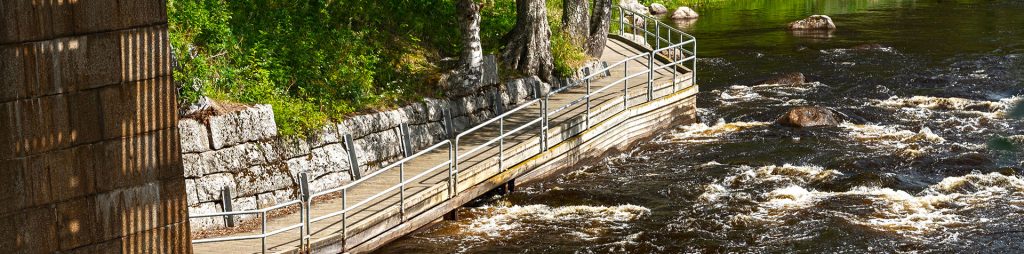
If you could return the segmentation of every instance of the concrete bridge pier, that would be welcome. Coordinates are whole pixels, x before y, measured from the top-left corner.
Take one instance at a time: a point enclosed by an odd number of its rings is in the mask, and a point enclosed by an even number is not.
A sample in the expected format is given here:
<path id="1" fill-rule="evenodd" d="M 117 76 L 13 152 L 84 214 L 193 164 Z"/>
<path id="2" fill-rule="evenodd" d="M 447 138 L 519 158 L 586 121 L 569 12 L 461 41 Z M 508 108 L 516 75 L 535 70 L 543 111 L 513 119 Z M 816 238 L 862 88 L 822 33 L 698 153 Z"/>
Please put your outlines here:
<path id="1" fill-rule="evenodd" d="M 164 0 L 2 0 L 0 4 L 0 182 L 0 253 L 191 253 L 184 184 L 177 125 L 177 93 L 171 77 L 170 47 L 168 43 L 166 7 Z"/>

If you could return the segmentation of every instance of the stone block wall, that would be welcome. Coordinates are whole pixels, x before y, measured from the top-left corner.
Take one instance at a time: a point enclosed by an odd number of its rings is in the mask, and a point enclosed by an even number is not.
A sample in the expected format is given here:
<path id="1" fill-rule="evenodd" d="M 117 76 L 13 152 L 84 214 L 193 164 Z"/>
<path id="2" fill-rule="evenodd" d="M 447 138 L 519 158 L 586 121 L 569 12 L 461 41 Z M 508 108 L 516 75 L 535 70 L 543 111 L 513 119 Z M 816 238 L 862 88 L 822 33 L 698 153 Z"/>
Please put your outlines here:
<path id="1" fill-rule="evenodd" d="M 160 0 L 115 1 L 0 0 L 0 182 L 0 253 L 190 253 L 191 249 L 179 141 L 176 90 L 172 82 L 165 2 Z"/>
<path id="2" fill-rule="evenodd" d="M 309 177 L 309 186 L 312 192 L 318 192 L 348 184 L 354 179 L 348 149 L 355 149 L 361 175 L 367 175 L 402 158 L 400 124 L 409 125 L 410 143 L 415 153 L 449 138 L 442 112 L 450 112 L 454 133 L 470 128 L 495 116 L 498 105 L 505 109 L 511 109 L 549 91 L 550 87 L 535 77 L 531 77 L 491 86 L 474 95 L 450 99 L 429 99 L 393 110 L 352 116 L 339 123 L 323 126 L 321 130 L 304 138 L 278 136 L 272 109 L 269 105 L 258 105 L 201 120 L 185 118 L 178 121 L 186 187 L 190 214 L 206 214 L 223 211 L 222 189 L 231 188 L 233 210 L 252 210 L 272 206 L 278 203 L 299 198 L 299 174 L 305 172 Z M 193 232 L 224 227 L 224 218 L 191 219 Z M 343 138 L 346 134 L 352 135 L 354 145 L 348 147 Z"/>

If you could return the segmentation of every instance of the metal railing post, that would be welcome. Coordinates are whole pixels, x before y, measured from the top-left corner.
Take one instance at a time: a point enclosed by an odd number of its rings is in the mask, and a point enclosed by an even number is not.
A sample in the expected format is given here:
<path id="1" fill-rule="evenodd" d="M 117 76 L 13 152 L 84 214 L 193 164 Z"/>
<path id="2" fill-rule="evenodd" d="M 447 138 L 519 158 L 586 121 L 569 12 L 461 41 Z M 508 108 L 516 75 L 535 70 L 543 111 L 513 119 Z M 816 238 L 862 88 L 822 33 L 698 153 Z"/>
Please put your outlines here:
<path id="1" fill-rule="evenodd" d="M 541 135 L 537 136 L 538 141 L 541 146 L 541 154 L 548 150 L 548 139 L 546 134 L 548 133 L 547 129 L 548 121 L 548 100 L 546 95 L 545 99 L 541 101 Z"/>
<path id="2" fill-rule="evenodd" d="M 591 127 L 590 122 L 590 110 L 591 102 L 590 104 L 591 84 L 589 77 L 586 81 L 586 96 L 585 94 L 586 102 L 586 109 L 585 114 L 586 112 L 586 128 L 584 129 L 588 129 Z"/>
<path id="3" fill-rule="evenodd" d="M 691 85 L 697 85 L 697 42 L 694 38 L 693 52 L 694 56 L 693 55 L 693 60 L 691 72 Z"/>
<path id="4" fill-rule="evenodd" d="M 615 7 L 619 9 L 619 17 L 618 21 L 619 25 L 619 36 L 623 36 L 624 38 L 624 28 L 623 21 L 624 17 L 623 10 L 619 7 Z"/>
<path id="5" fill-rule="evenodd" d="M 405 207 L 404 203 L 405 199 L 405 189 L 404 166 L 404 162 L 402 162 L 399 171 L 399 175 L 400 197 L 400 204 L 399 202 L 400 208 L 400 221 L 405 221 Z"/>
<path id="6" fill-rule="evenodd" d="M 647 68 L 648 72 L 647 93 L 647 100 L 648 102 L 652 100 L 653 98 L 653 78 L 654 68 L 653 66 L 654 62 L 653 60 L 654 56 L 653 51 L 648 53 L 648 64 Z"/>
<path id="7" fill-rule="evenodd" d="M 448 194 L 450 200 L 454 197 L 453 170 L 455 162 L 453 157 L 454 155 L 453 150 L 453 145 L 450 141 L 449 144 L 449 157 L 448 180 Z"/>
<path id="8" fill-rule="evenodd" d="M 342 202 L 342 211 L 341 215 L 342 219 L 341 218 L 342 227 L 341 231 L 342 237 L 341 242 L 342 240 L 342 252 L 347 251 L 347 212 L 347 189 L 342 189 L 342 195 L 341 193 Z"/>
<path id="9" fill-rule="evenodd" d="M 499 120 L 499 154 L 498 173 L 500 173 L 504 171 L 504 122 L 504 117 L 500 117 Z"/>
<path id="10" fill-rule="evenodd" d="M 541 136 L 542 146 L 541 150 L 546 151 L 549 147 L 549 141 L 548 132 L 550 121 L 549 123 L 548 107 L 549 102 L 550 94 L 545 96 L 545 97 L 542 103 L 542 112 L 544 120 L 542 121 Z"/>
<path id="11" fill-rule="evenodd" d="M 453 196 L 459 191 L 457 190 L 458 184 L 458 176 L 459 170 L 458 166 L 459 152 L 459 138 L 458 135 L 455 139 L 454 145 L 455 147 L 452 154 L 453 154 L 452 161 L 453 165 L 452 176 L 452 186 Z"/>
<path id="12" fill-rule="evenodd" d="M 301 239 L 299 244 L 305 245 L 301 243 L 302 240 L 306 240 L 309 236 L 310 232 L 310 223 L 309 219 L 311 203 L 311 194 L 308 183 L 308 173 L 304 172 L 299 174 L 300 190 L 302 193 L 302 201 L 299 206 L 302 207 L 303 211 L 300 211 L 300 219 L 302 219 L 301 223 L 303 223 L 303 230 L 300 230 Z M 301 232 L 305 230 L 304 234 Z"/>
<path id="13" fill-rule="evenodd" d="M 623 100 L 624 110 L 629 107 L 628 106 L 628 77 L 630 76 L 628 72 L 628 62 L 630 61 L 627 61 L 623 63 L 624 70 L 623 89 Z"/>
<path id="14" fill-rule="evenodd" d="M 261 241 L 261 253 L 266 253 L 266 226 L 267 222 L 266 211 L 264 211 L 260 213 L 262 225 L 261 223 L 261 236 L 262 234 Z"/>
<path id="15" fill-rule="evenodd" d="M 661 39 L 660 35 L 660 22 L 657 20 L 655 20 L 656 32 L 655 38 L 656 40 L 656 48 L 654 49 L 660 49 L 660 43 Z"/>

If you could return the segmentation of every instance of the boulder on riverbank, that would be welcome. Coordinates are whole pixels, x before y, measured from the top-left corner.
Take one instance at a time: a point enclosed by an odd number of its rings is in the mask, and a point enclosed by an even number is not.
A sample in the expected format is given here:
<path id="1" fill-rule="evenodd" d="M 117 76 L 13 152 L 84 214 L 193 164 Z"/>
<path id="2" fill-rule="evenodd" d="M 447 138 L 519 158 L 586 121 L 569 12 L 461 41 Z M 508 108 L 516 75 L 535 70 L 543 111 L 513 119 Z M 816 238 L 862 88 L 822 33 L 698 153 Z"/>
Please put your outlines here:
<path id="1" fill-rule="evenodd" d="M 800 85 L 806 83 L 806 79 L 803 73 L 797 72 L 793 72 L 784 74 L 764 80 L 759 81 L 754 85 L 778 84 L 795 86 Z"/>
<path id="2" fill-rule="evenodd" d="M 699 17 L 698 13 L 689 7 L 684 6 L 676 9 L 672 16 L 673 19 L 695 19 Z"/>
<path id="3" fill-rule="evenodd" d="M 638 0 L 623 0 L 619 2 L 619 6 L 624 9 L 629 10 L 635 12 L 639 14 L 645 14 L 649 12 L 647 7 L 644 5 L 638 2 Z"/>
<path id="4" fill-rule="evenodd" d="M 788 24 L 788 30 L 817 30 L 826 31 L 835 30 L 836 26 L 830 17 L 825 15 L 814 15 L 802 20 L 792 22 Z"/>
<path id="5" fill-rule="evenodd" d="M 840 124 L 840 120 L 832 110 L 828 108 L 816 106 L 803 106 L 793 108 L 782 116 L 776 121 L 779 125 L 794 127 L 834 126 Z"/>
<path id="6" fill-rule="evenodd" d="M 649 8 L 651 14 L 658 15 L 667 13 L 668 11 L 667 7 L 661 4 L 657 3 L 652 3 Z"/>

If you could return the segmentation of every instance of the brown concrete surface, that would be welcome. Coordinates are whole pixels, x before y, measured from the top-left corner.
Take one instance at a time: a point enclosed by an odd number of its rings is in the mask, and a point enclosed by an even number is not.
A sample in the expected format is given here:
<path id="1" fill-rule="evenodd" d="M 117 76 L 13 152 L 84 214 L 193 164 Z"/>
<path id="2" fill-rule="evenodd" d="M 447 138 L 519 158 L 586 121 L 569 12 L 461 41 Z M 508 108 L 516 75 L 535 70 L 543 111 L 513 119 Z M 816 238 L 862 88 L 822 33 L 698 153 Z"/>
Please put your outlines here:
<path id="1" fill-rule="evenodd" d="M 0 0 L 0 182 L 0 253 L 191 253 L 183 176 L 177 127 L 177 92 L 172 81 L 165 0 L 114 1 Z"/>

